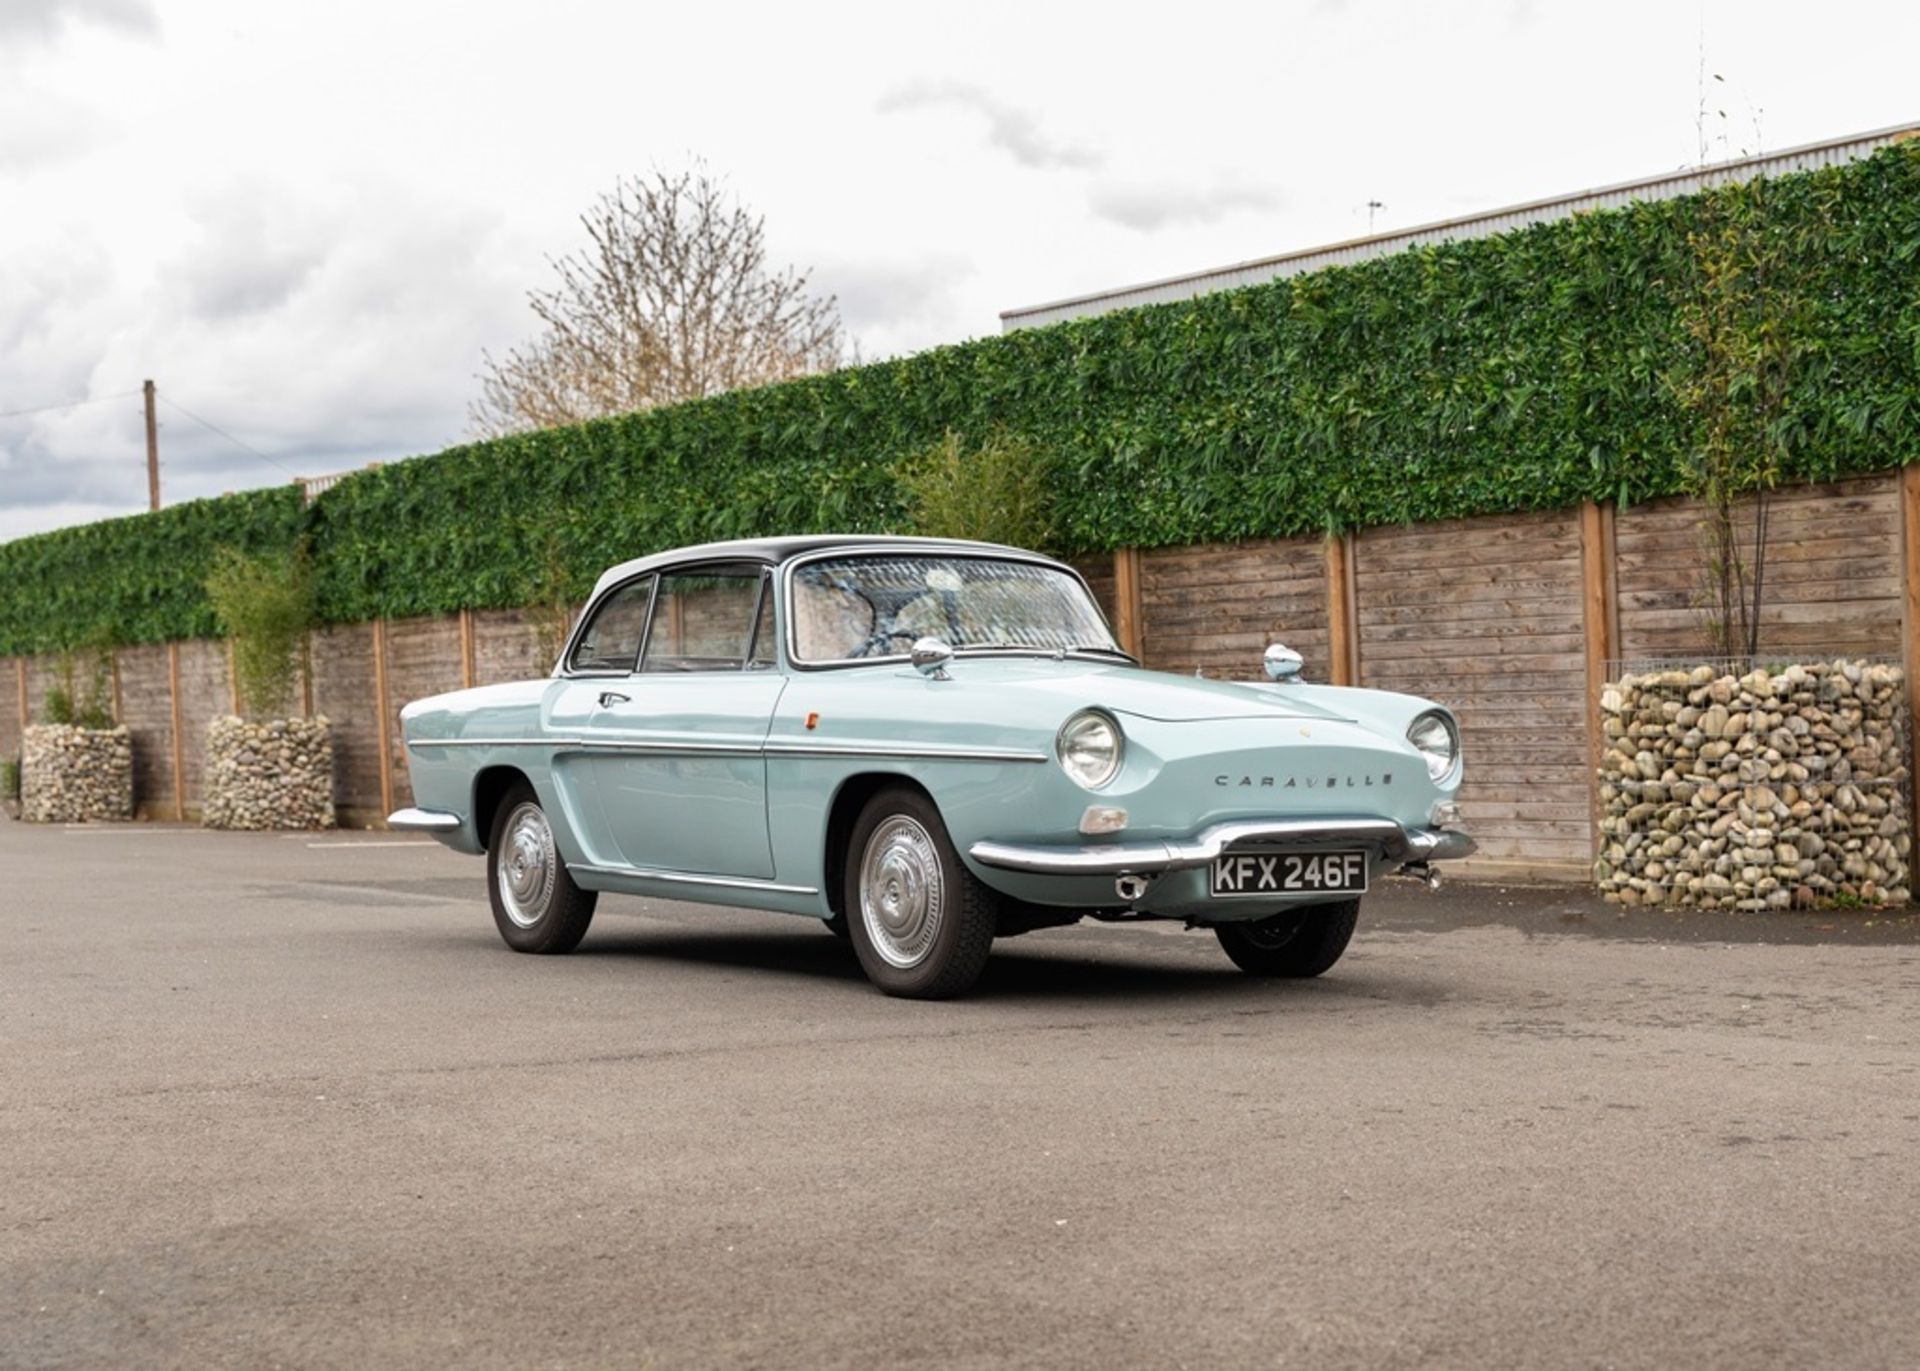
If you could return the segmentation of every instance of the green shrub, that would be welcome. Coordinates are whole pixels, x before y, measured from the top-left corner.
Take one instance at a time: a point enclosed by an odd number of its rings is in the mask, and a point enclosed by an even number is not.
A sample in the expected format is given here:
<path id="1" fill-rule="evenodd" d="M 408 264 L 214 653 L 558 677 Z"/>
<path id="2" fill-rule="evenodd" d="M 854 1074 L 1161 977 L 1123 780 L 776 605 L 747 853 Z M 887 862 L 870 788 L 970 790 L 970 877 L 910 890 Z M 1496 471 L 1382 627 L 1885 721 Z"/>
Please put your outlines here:
<path id="1" fill-rule="evenodd" d="M 76 723 L 76 710 L 71 689 L 66 686 L 56 685 L 48 688 L 42 704 L 42 722 L 49 725 L 70 726 Z"/>
<path id="2" fill-rule="evenodd" d="M 42 721 L 49 724 L 71 726 L 104 731 L 115 726 L 112 689 L 113 643 L 111 630 L 101 629 L 88 636 L 85 647 L 60 653 L 57 667 L 60 679 L 46 691 L 42 706 Z"/>
<path id="3" fill-rule="evenodd" d="M 544 676 L 559 659 L 572 626 L 572 611 L 587 596 L 601 567 L 581 568 L 568 556 L 567 541 L 561 530 L 551 528 L 539 531 L 529 530 L 527 536 L 544 549 L 537 576 L 531 576 L 519 601 L 526 609 L 532 640 L 531 670 Z"/>
<path id="4" fill-rule="evenodd" d="M 21 764 L 18 758 L 0 758 L 0 800 L 17 802 L 21 797 Z"/>
<path id="5" fill-rule="evenodd" d="M 271 716 L 288 704 L 294 686 L 307 668 L 307 633 L 314 619 L 314 584 L 310 556 L 304 541 L 278 552 L 251 553 L 232 548 L 219 549 L 207 579 L 207 594 L 222 631 L 232 640 L 235 678 L 241 699 L 256 717 Z"/>
<path id="6" fill-rule="evenodd" d="M 939 442 L 901 463 L 896 474 L 907 504 L 909 525 L 914 532 L 930 536 L 974 539 L 1042 550 L 1052 545 L 1055 531 L 1050 462 L 1045 451 L 1025 437 L 998 428 L 977 445 L 969 447 L 950 429 Z"/>

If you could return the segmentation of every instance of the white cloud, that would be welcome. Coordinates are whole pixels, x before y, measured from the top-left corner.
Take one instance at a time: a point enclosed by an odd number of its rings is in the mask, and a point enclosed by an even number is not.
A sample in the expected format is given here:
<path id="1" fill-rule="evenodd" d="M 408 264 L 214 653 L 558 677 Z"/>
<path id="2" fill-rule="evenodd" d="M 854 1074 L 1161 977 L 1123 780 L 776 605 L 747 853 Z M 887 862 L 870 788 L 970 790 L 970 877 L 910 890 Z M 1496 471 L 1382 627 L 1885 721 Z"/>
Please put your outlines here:
<path id="1" fill-rule="evenodd" d="M 24 42 L 53 40 L 67 29 L 89 25 L 145 36 L 156 35 L 159 26 L 150 0 L 0 0 L 0 38 Z"/>
<path id="2" fill-rule="evenodd" d="M 0 504 L 0 542 L 64 526 L 88 523 L 132 513 L 123 503 L 117 502 L 111 504 L 76 501 L 61 501 L 32 507 Z"/>
<path id="3" fill-rule="evenodd" d="M 10 381 L 0 411 L 17 407 L 13 397 L 117 396 L 154 377 L 164 403 L 160 408 L 163 485 L 172 501 L 438 449 L 461 438 L 479 335 L 497 335 L 515 326 L 521 293 L 499 260 L 504 230 L 485 213 L 440 206 L 399 188 L 339 204 L 324 204 L 278 182 L 255 179 L 195 195 L 197 235 L 144 282 L 112 280 L 97 246 L 80 242 L 0 275 L 0 375 Z M 144 446 L 136 397 L 0 420 L 0 503 L 10 527 L 50 524 L 80 506 L 129 512 L 145 503 Z M 200 426 L 174 403 L 222 428 L 271 462 Z"/>
<path id="4" fill-rule="evenodd" d="M 1005 102 L 976 84 L 948 80 L 915 82 L 887 93 L 877 103 L 875 109 L 883 114 L 931 108 L 953 107 L 979 114 L 986 122 L 988 144 L 1011 155 L 1020 165 L 1030 168 L 1092 169 L 1105 159 L 1095 150 L 1057 143 L 1042 132 L 1039 118 L 1033 112 Z"/>
<path id="5" fill-rule="evenodd" d="M 953 337 L 975 329 L 978 321 L 967 319 L 957 293 L 974 273 L 973 263 L 957 255 L 942 255 L 822 263 L 814 273 L 813 284 L 822 292 L 834 295 L 846 329 L 859 342 L 863 355 L 870 360 L 899 354 L 923 345 L 929 329 L 937 336 Z"/>
<path id="6" fill-rule="evenodd" d="M 1175 183 L 1107 183 L 1098 184 L 1089 193 L 1089 207 L 1101 218 L 1135 231 L 1154 232 L 1172 225 L 1214 223 L 1229 215 L 1247 211 L 1271 211 L 1282 206 L 1282 197 L 1272 189 L 1226 182 L 1205 186 Z"/>
<path id="7" fill-rule="evenodd" d="M 66 162 L 97 145 L 111 121 L 83 103 L 24 81 L 0 81 L 0 178 L 19 176 L 40 168 Z"/>

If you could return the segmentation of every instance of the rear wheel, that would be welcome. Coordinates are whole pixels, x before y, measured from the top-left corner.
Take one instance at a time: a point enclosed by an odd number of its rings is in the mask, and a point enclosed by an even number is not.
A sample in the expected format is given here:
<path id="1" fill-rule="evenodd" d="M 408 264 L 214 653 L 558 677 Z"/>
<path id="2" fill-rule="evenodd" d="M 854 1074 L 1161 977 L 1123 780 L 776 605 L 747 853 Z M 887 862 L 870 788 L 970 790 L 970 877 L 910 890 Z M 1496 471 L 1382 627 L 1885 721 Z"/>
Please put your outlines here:
<path id="1" fill-rule="evenodd" d="M 1360 900 L 1354 899 L 1285 913 L 1263 920 L 1216 925 L 1214 931 L 1224 951 L 1240 969 L 1254 976 L 1304 978 L 1320 976 L 1341 958 L 1356 928 Z"/>
<path id="2" fill-rule="evenodd" d="M 516 951 L 538 954 L 558 954 L 573 951 L 587 932 L 597 901 L 597 892 L 581 889 L 572 879 L 558 853 L 551 825 L 532 787 L 523 783 L 514 786 L 502 799 L 497 809 L 488 850 L 488 887 L 495 923 L 504 941 Z"/>
<path id="3" fill-rule="evenodd" d="M 843 896 L 848 930 L 857 955 L 869 979 L 888 995 L 937 1000 L 962 994 L 973 985 L 987 961 L 997 921 L 999 898 L 962 865 L 936 808 L 923 793 L 903 787 L 880 791 L 865 805 L 851 835 Z"/>

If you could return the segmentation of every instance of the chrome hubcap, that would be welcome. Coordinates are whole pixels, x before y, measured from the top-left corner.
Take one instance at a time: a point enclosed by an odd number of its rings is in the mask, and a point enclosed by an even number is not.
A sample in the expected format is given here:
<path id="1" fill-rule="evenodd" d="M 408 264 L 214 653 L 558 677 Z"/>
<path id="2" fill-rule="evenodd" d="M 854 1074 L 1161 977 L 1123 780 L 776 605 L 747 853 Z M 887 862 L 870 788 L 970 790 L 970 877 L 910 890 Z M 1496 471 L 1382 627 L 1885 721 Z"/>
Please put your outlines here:
<path id="1" fill-rule="evenodd" d="M 510 920 L 520 928 L 532 928 L 544 914 L 550 901 L 558 868 L 551 828 L 542 810 L 535 804 L 523 803 L 514 810 L 504 830 L 496 869 L 501 902 Z"/>
<path id="2" fill-rule="evenodd" d="M 882 822 L 868 841 L 861 865 L 859 889 L 862 921 L 873 949 L 891 966 L 905 970 L 921 963 L 930 952 L 940 927 L 944 898 L 943 878 L 938 856 L 929 832 L 911 816 L 896 815 Z"/>

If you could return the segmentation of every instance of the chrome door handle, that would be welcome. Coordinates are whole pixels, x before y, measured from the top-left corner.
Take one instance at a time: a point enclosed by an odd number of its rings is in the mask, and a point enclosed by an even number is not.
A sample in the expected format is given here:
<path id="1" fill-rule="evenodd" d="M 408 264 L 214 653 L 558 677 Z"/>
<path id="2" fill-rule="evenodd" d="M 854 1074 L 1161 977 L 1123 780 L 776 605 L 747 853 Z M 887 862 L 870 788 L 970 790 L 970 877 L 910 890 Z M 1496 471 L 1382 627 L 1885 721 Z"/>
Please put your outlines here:
<path id="1" fill-rule="evenodd" d="M 629 702 L 630 696 L 612 691 L 603 691 L 598 698 L 600 708 L 607 708 L 615 704 Z"/>

